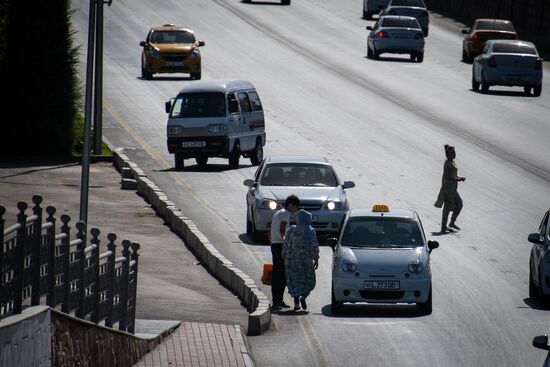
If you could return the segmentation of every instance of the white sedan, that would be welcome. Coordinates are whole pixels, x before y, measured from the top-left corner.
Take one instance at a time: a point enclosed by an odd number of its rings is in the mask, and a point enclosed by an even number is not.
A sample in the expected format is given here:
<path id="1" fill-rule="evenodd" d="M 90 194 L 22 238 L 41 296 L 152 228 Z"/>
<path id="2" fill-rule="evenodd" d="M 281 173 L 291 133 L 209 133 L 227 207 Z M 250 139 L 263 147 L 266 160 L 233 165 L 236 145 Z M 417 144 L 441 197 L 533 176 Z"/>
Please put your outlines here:
<path id="1" fill-rule="evenodd" d="M 508 86 L 523 86 L 525 94 L 529 95 L 532 89 L 535 96 L 540 96 L 542 91 L 542 83 L 543 73 L 542 60 L 534 44 L 530 42 L 513 40 L 490 40 L 485 43 L 481 54 L 474 59 L 472 74 L 472 90 L 477 91 L 481 88 L 481 93 L 487 93 L 490 87 L 495 85 Z"/>
<path id="2" fill-rule="evenodd" d="M 410 54 L 410 59 L 419 62 L 423 62 L 425 41 L 423 32 L 416 18 L 407 16 L 394 16 L 388 15 L 380 17 L 374 26 L 367 26 L 366 28 L 371 31 L 368 36 L 367 43 L 367 56 L 373 59 L 377 59 L 381 53 Z"/>
<path id="3" fill-rule="evenodd" d="M 390 210 L 387 205 L 375 205 L 372 210 L 366 209 L 352 209 L 348 214 L 339 239 L 332 239 L 328 241 L 334 252 L 332 274 L 332 312 L 337 313 L 341 311 L 345 302 L 355 303 L 359 302 L 372 303 L 397 303 L 416 304 L 421 313 L 429 315 L 432 311 L 432 289 L 430 259 L 430 252 L 440 245 L 435 241 L 427 241 L 418 215 L 415 211 L 402 209 Z"/>

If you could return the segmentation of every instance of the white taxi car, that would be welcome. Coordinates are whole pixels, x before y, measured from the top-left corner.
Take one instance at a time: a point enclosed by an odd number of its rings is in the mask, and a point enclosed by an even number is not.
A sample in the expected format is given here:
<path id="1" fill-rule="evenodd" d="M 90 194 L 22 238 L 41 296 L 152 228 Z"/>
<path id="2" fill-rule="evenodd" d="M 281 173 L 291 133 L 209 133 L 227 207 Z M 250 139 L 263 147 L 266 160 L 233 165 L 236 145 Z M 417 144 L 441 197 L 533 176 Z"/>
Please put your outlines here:
<path id="1" fill-rule="evenodd" d="M 432 287 L 430 261 L 430 252 L 439 246 L 438 241 L 427 241 L 418 215 L 414 210 L 394 209 L 390 210 L 389 205 L 379 204 L 370 209 L 353 209 L 349 211 L 339 238 L 328 240 L 334 251 L 332 274 L 332 312 L 337 313 L 342 311 L 344 302 L 355 303 L 395 303 L 416 304 L 421 313 L 430 314 L 432 310 Z"/>
<path id="2" fill-rule="evenodd" d="M 542 304 L 546 304 L 550 303 L 550 208 L 544 216 L 537 233 L 531 233 L 528 237 L 528 241 L 532 243 L 530 258 L 529 293 L 529 297 L 533 299 L 538 299 Z"/>

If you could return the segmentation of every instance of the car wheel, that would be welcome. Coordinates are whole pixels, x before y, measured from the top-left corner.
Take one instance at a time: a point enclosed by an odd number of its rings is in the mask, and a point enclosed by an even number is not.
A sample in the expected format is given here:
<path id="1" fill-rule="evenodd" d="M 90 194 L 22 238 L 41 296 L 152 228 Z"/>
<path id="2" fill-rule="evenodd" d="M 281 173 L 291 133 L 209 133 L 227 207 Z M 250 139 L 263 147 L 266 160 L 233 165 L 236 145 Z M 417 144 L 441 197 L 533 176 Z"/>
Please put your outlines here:
<path id="1" fill-rule="evenodd" d="M 240 154 L 241 156 L 240 146 L 238 142 L 235 142 L 233 149 L 230 154 L 229 159 L 229 167 L 233 169 L 238 168 L 239 164 Z"/>
<path id="2" fill-rule="evenodd" d="M 542 89 L 542 85 L 538 85 L 540 86 L 534 86 L 533 89 L 534 96 L 539 97 L 541 95 Z"/>
<path id="3" fill-rule="evenodd" d="M 464 62 L 468 62 L 468 55 L 465 49 L 463 47 L 462 54 L 462 61 Z"/>
<path id="4" fill-rule="evenodd" d="M 531 93 L 531 91 L 532 87 L 530 86 L 525 86 L 523 87 L 524 91 L 525 96 L 526 95 L 530 95 Z"/>
<path id="5" fill-rule="evenodd" d="M 417 54 L 415 53 L 411 53 L 410 55 L 410 59 L 411 61 L 415 61 L 417 57 Z"/>
<path id="6" fill-rule="evenodd" d="M 380 53 L 374 49 L 372 51 L 372 58 L 376 60 L 378 60 L 380 55 Z"/>
<path id="7" fill-rule="evenodd" d="M 344 303 L 341 301 L 337 301 L 335 296 L 334 287 L 333 285 L 331 288 L 331 312 L 334 314 L 338 314 L 342 312 L 344 307 Z"/>
<path id="8" fill-rule="evenodd" d="M 152 78 L 152 73 L 146 70 L 146 69 L 143 65 L 141 69 L 142 78 L 147 80 L 151 80 Z"/>
<path id="9" fill-rule="evenodd" d="M 429 29 L 426 29 L 424 33 L 424 37 L 427 37 L 429 32 Z"/>
<path id="10" fill-rule="evenodd" d="M 420 52 L 422 53 L 418 53 L 416 56 L 416 60 L 418 63 L 422 63 L 423 61 L 424 56 L 424 52 Z"/>
<path id="11" fill-rule="evenodd" d="M 373 16 L 373 13 L 369 11 L 363 11 L 363 18 L 368 20 L 372 20 Z"/>
<path id="12" fill-rule="evenodd" d="M 210 157 L 203 155 L 195 157 L 196 161 L 199 166 L 203 167 L 207 165 L 208 159 Z"/>
<path id="13" fill-rule="evenodd" d="M 373 53 L 373 52 L 369 46 L 367 46 L 367 58 L 372 59 L 374 58 Z"/>
<path id="14" fill-rule="evenodd" d="M 254 149 L 251 153 L 250 158 L 252 165 L 256 166 L 260 164 L 262 162 L 263 158 L 263 147 L 261 143 L 261 139 L 257 139 L 255 148 Z"/>
<path id="15" fill-rule="evenodd" d="M 430 289 L 427 301 L 423 303 L 417 303 L 417 307 L 420 313 L 424 315 L 428 315 L 432 313 L 432 290 L 430 286 Z"/>
<path id="16" fill-rule="evenodd" d="M 291 0 L 282 0 L 281 3 L 283 5 L 289 5 L 291 4 Z"/>
<path id="17" fill-rule="evenodd" d="M 538 287 L 535 285 L 533 277 L 533 273 L 531 268 L 530 266 L 529 279 L 529 297 L 532 299 L 537 299 L 539 295 Z"/>
<path id="18" fill-rule="evenodd" d="M 542 278 L 539 273 L 539 284 L 537 288 L 538 292 L 538 297 L 540 304 L 540 305 L 545 307 L 549 305 L 550 303 L 550 295 L 545 295 L 544 292 L 543 287 Z"/>
<path id="19" fill-rule="evenodd" d="M 479 91 L 480 83 L 475 80 L 475 76 L 473 70 L 472 73 L 472 90 L 476 92 L 478 92 Z"/>
<path id="20" fill-rule="evenodd" d="M 178 170 L 180 170 L 184 168 L 184 159 L 182 155 L 178 153 L 175 153 L 174 156 L 175 164 L 175 168 Z"/>
<path id="21" fill-rule="evenodd" d="M 246 221 L 246 232 L 248 235 L 252 235 L 253 233 L 253 224 L 249 217 L 248 213 L 247 212 Z"/>
<path id="22" fill-rule="evenodd" d="M 198 80 L 202 79 L 201 78 L 201 74 L 200 72 L 198 73 L 192 73 L 191 75 L 191 79 Z"/>
<path id="23" fill-rule="evenodd" d="M 481 92 L 484 94 L 488 93 L 489 89 L 489 84 L 486 82 L 482 71 L 481 76 Z"/>

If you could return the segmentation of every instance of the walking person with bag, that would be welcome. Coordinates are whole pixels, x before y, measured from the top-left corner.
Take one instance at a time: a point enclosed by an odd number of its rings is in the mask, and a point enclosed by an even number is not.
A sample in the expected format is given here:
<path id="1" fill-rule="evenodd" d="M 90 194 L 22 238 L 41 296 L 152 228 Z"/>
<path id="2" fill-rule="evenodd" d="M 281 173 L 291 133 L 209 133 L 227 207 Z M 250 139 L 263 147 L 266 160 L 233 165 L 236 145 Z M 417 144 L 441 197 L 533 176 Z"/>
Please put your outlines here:
<path id="1" fill-rule="evenodd" d="M 319 253 L 319 247 L 316 236 L 316 232 L 311 226 L 312 215 L 304 210 L 299 210 L 296 216 L 296 225 L 291 226 L 286 232 L 283 250 L 283 257 L 285 265 L 287 285 L 289 294 L 294 298 L 294 310 L 307 309 L 306 299 L 315 287 L 316 283 L 315 271 L 318 267 Z"/>
<path id="2" fill-rule="evenodd" d="M 298 197 L 294 195 L 289 195 L 286 200 L 284 208 L 274 213 L 272 219 L 269 239 L 271 243 L 272 261 L 272 276 L 271 280 L 272 294 L 272 304 L 274 309 L 284 308 L 289 306 L 283 302 L 283 297 L 286 284 L 285 266 L 282 255 L 282 252 L 285 234 L 290 223 L 291 215 L 299 209 L 300 201 Z"/>
<path id="3" fill-rule="evenodd" d="M 456 152 L 454 146 L 445 145 L 445 153 L 447 159 L 444 164 L 441 189 L 436 202 L 434 206 L 439 208 L 443 207 L 441 229 L 441 233 L 444 233 L 448 231 L 454 231 L 447 227 L 448 216 L 451 211 L 453 212 L 449 226 L 450 227 L 459 230 L 461 229 L 456 224 L 456 220 L 462 209 L 463 203 L 461 198 L 457 190 L 458 186 L 458 182 L 464 182 L 466 178 L 458 176 L 457 166 L 454 160 L 456 157 Z"/>

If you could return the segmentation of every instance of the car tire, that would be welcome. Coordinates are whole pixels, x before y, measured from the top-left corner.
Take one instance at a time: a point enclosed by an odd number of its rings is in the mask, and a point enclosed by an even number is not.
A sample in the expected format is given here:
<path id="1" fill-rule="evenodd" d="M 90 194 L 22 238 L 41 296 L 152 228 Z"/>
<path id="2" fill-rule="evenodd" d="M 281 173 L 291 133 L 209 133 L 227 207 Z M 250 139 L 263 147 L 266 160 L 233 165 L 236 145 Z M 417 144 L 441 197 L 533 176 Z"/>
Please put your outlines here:
<path id="1" fill-rule="evenodd" d="M 541 95 L 542 91 L 542 85 L 537 85 L 539 86 L 534 86 L 533 89 L 533 93 L 535 97 L 539 97 Z"/>
<path id="2" fill-rule="evenodd" d="M 546 307 L 550 305 L 550 295 L 545 295 L 543 289 L 542 282 L 542 278 L 539 273 L 539 284 L 537 288 L 538 292 L 538 296 L 537 297 L 541 306 Z"/>
<path id="3" fill-rule="evenodd" d="M 191 79 L 196 80 L 200 80 L 201 78 L 201 74 L 200 72 L 198 73 L 191 73 Z"/>
<path id="4" fill-rule="evenodd" d="M 183 154 L 175 153 L 174 156 L 175 168 L 178 170 L 180 170 L 184 168 L 184 159 L 182 155 Z"/>
<path id="5" fill-rule="evenodd" d="M 478 92 L 480 87 L 480 83 L 475 80 L 475 76 L 473 70 L 472 73 L 472 89 L 474 92 Z"/>
<path id="6" fill-rule="evenodd" d="M 205 155 L 201 155 L 201 156 L 194 157 L 196 161 L 199 166 L 204 167 L 207 165 L 208 159 L 209 157 Z"/>
<path id="7" fill-rule="evenodd" d="M 489 92 L 489 84 L 486 82 L 482 71 L 481 76 L 481 93 L 486 94 Z"/>
<path id="8" fill-rule="evenodd" d="M 283 5 L 289 5 L 291 4 L 291 0 L 282 0 L 281 3 Z"/>
<path id="9" fill-rule="evenodd" d="M 250 154 L 250 160 L 252 164 L 252 165 L 257 166 L 262 162 L 263 158 L 263 147 L 261 143 L 261 139 L 257 139 L 255 148 L 254 149 Z"/>
<path id="10" fill-rule="evenodd" d="M 151 80 L 153 77 L 151 72 L 147 71 L 145 67 L 142 66 L 141 71 L 142 78 L 146 80 Z"/>
<path id="11" fill-rule="evenodd" d="M 532 93 L 531 92 L 532 87 L 530 86 L 525 86 L 523 87 L 524 91 L 524 94 L 528 96 Z"/>
<path id="12" fill-rule="evenodd" d="M 432 313 L 432 288 L 430 285 L 430 288 L 428 298 L 426 302 L 422 303 L 417 303 L 417 308 L 420 313 L 424 315 L 428 315 Z"/>
<path id="13" fill-rule="evenodd" d="M 370 47 L 368 45 L 367 48 L 367 58 L 372 59 L 374 59 L 374 54 Z"/>
<path id="14" fill-rule="evenodd" d="M 377 60 L 379 59 L 380 53 L 374 49 L 372 51 L 372 59 Z"/>
<path id="15" fill-rule="evenodd" d="M 468 55 L 465 49 L 463 47 L 462 54 L 462 61 L 464 62 L 468 62 Z"/>
<path id="16" fill-rule="evenodd" d="M 252 235 L 253 233 L 253 224 L 249 217 L 248 213 L 247 212 L 246 221 L 246 232 L 248 235 Z"/>
<path id="17" fill-rule="evenodd" d="M 342 312 L 344 307 L 344 302 L 336 300 L 334 289 L 334 286 L 332 286 L 331 289 L 331 310 L 332 314 L 338 314 Z"/>
<path id="18" fill-rule="evenodd" d="M 427 37 L 429 33 L 429 29 L 426 29 L 424 33 L 424 37 Z"/>
<path id="19" fill-rule="evenodd" d="M 367 20 L 372 20 L 373 18 L 373 13 L 369 11 L 363 11 L 363 18 Z"/>
<path id="20" fill-rule="evenodd" d="M 424 58 L 424 52 L 423 52 L 416 54 L 416 60 L 418 63 L 422 63 Z"/>
<path id="21" fill-rule="evenodd" d="M 529 278 L 529 297 L 532 299 L 537 299 L 539 295 L 539 291 L 537 286 L 535 284 L 533 278 L 533 273 L 531 268 L 530 267 Z"/>
<path id="22" fill-rule="evenodd" d="M 239 162 L 241 153 L 240 149 L 240 145 L 239 142 L 235 142 L 232 150 L 229 156 L 229 167 L 233 169 L 235 169 L 239 167 Z"/>

